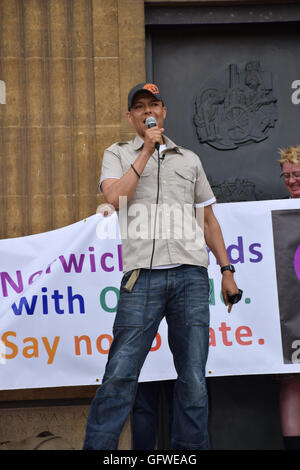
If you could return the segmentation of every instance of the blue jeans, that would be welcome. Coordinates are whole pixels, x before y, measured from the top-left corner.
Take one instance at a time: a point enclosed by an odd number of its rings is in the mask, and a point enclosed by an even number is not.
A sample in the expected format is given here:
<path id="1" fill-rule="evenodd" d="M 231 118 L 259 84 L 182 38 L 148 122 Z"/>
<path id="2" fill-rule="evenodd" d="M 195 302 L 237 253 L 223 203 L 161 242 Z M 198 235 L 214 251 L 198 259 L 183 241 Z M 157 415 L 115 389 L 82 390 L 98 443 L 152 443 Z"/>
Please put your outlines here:
<path id="1" fill-rule="evenodd" d="M 143 382 L 138 384 L 137 392 L 131 416 L 132 450 L 154 450 L 157 441 L 158 446 L 163 444 L 158 441 L 162 440 L 160 434 L 162 434 L 165 442 L 163 445 L 166 446 L 169 440 L 164 437 L 170 435 L 173 411 L 174 380 Z M 160 405 L 162 405 L 166 408 L 164 413 L 161 412 Z M 170 446 L 165 447 L 158 447 L 158 449 L 166 449 Z M 160 422 L 164 420 L 164 425 Z M 167 420 L 167 426 L 165 423 Z"/>
<path id="2" fill-rule="evenodd" d="M 134 403 L 139 374 L 157 332 L 161 320 L 165 315 L 168 326 L 168 339 L 178 377 L 174 389 L 173 419 L 171 437 L 171 449 L 188 449 L 193 450 L 210 448 L 207 428 L 208 412 L 208 404 L 205 374 L 205 367 L 208 353 L 209 333 L 209 284 L 207 270 L 203 267 L 183 265 L 176 268 L 151 271 L 148 303 L 146 302 L 149 276 L 149 271 L 143 269 L 132 291 L 128 293 L 123 289 L 131 273 L 124 274 L 121 284 L 119 302 L 113 329 L 114 340 L 111 346 L 102 383 L 92 401 L 88 418 L 85 440 L 83 450 L 112 450 L 117 449 L 120 434 Z"/>

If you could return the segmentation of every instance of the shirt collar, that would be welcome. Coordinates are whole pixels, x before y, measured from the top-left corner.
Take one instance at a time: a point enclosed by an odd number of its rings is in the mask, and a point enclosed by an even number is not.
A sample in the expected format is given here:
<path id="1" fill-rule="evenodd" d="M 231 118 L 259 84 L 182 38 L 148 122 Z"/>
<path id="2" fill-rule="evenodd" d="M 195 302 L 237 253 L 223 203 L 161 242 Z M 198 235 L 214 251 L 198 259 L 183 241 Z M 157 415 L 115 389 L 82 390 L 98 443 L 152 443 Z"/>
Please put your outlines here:
<path id="1" fill-rule="evenodd" d="M 132 141 L 131 141 L 134 148 L 134 150 L 139 150 L 143 147 L 144 143 L 143 139 L 138 135 L 136 135 L 135 139 Z"/>
<path id="2" fill-rule="evenodd" d="M 165 135 L 163 135 L 164 139 L 164 141 L 167 147 L 166 150 L 173 150 L 177 152 L 175 153 L 183 154 L 179 146 L 177 145 L 170 139 Z M 132 142 L 132 143 L 134 150 L 139 150 L 143 147 L 144 143 L 144 140 L 138 135 L 137 134 L 135 138 Z"/>

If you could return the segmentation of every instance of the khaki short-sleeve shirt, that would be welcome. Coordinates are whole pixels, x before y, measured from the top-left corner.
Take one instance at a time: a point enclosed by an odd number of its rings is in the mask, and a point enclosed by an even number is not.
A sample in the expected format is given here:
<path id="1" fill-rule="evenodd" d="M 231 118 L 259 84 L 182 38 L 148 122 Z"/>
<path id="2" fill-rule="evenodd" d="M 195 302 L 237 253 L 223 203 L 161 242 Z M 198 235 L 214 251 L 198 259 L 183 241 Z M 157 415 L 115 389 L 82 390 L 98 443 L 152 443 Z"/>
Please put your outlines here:
<path id="1" fill-rule="evenodd" d="M 183 264 L 197 265 L 207 267 L 208 263 L 208 258 L 203 229 L 203 217 L 201 218 L 201 207 L 203 216 L 204 207 L 215 202 L 215 197 L 209 184 L 199 158 L 195 153 L 177 145 L 164 135 L 166 147 L 161 154 L 159 196 L 158 206 L 156 205 L 157 195 L 158 156 L 156 151 L 150 158 L 140 178 L 133 198 L 119 210 L 119 222 L 122 241 L 122 252 L 124 271 L 140 268 L 149 268 L 153 246 L 153 240 L 155 237 L 155 248 L 152 267 L 156 267 Z M 143 145 L 143 140 L 137 135 L 133 141 L 115 143 L 104 151 L 99 189 L 104 180 L 110 178 L 121 178 L 128 170 L 132 171 L 131 166 L 139 155 Z M 197 207 L 197 221 L 195 214 Z"/>

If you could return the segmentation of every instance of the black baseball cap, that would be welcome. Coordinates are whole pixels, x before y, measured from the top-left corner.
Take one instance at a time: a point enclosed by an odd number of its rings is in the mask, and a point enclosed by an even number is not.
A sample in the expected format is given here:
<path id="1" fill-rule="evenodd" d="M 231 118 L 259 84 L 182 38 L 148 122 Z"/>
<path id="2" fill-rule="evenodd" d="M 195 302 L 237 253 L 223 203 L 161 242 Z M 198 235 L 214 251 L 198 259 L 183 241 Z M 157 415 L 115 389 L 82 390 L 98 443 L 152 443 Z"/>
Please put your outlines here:
<path id="1" fill-rule="evenodd" d="M 129 111 L 131 107 L 135 96 L 139 91 L 146 91 L 148 92 L 159 101 L 163 101 L 161 96 L 160 93 L 158 86 L 152 83 L 140 83 L 131 89 L 128 94 L 128 109 Z"/>

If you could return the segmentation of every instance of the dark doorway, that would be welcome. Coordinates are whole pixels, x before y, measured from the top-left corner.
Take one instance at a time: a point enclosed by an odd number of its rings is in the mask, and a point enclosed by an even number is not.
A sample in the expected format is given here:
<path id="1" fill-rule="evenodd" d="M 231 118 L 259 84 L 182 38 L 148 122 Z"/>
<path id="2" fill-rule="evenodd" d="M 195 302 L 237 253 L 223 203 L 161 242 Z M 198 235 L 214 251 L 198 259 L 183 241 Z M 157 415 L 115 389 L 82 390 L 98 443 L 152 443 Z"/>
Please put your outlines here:
<path id="1" fill-rule="evenodd" d="M 178 144 L 189 148 L 199 155 L 214 191 L 219 202 L 245 201 L 282 198 L 287 195 L 281 180 L 278 162 L 280 148 L 300 144 L 300 106 L 297 102 L 297 79 L 300 84 L 300 7 L 296 5 L 280 5 L 241 7 L 153 7 L 146 10 L 147 38 L 147 80 L 158 84 L 167 106 L 166 134 Z M 210 430 L 213 449 L 282 449 L 279 413 L 279 401 L 280 381 L 273 376 L 259 376 L 217 377 L 208 379 L 211 409 L 210 416 Z"/>
<path id="2" fill-rule="evenodd" d="M 280 170 L 278 165 L 279 149 L 291 145 L 299 144 L 300 104 L 296 105 L 297 89 L 297 79 L 300 83 L 300 31 L 298 21 L 280 23 L 276 22 L 235 24 L 163 25 L 149 25 L 148 30 L 148 80 L 159 84 L 168 108 L 166 127 L 167 134 L 180 145 L 190 148 L 199 155 L 219 202 L 227 202 L 247 200 L 278 199 L 286 196 L 284 186 L 279 178 Z M 238 16 L 238 8 L 233 15 Z M 181 19 L 185 11 L 183 7 Z"/>

